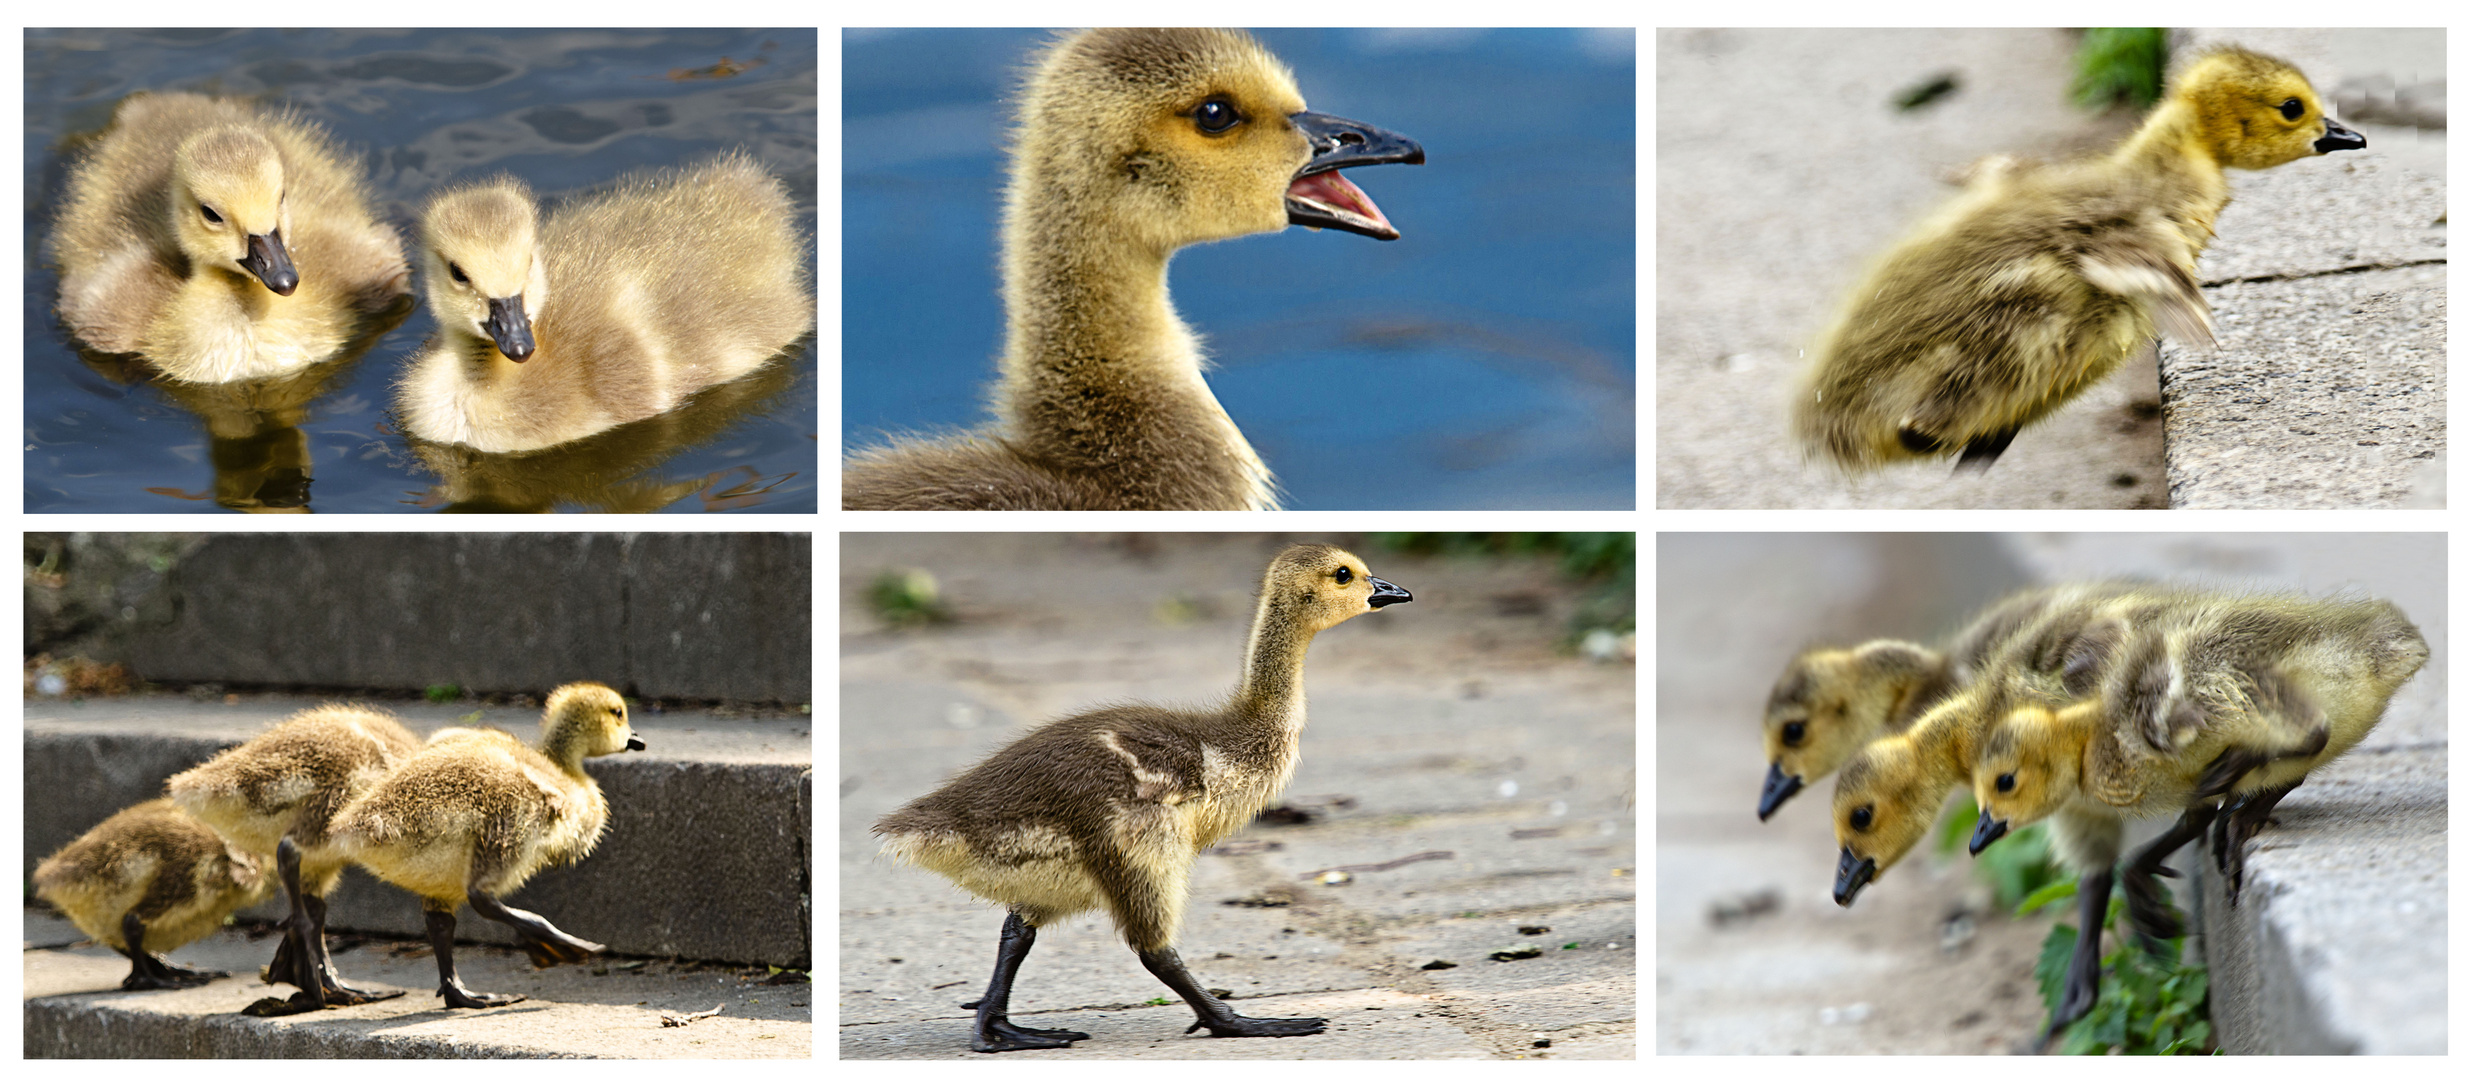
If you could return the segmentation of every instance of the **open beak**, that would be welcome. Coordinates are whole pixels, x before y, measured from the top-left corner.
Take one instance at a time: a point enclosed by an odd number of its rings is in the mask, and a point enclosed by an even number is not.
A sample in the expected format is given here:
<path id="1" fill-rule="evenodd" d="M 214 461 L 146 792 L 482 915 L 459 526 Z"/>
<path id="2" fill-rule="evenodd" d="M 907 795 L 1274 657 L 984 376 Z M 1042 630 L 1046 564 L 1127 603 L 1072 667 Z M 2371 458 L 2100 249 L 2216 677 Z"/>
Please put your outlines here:
<path id="1" fill-rule="evenodd" d="M 1368 599 L 1369 606 L 1374 609 L 1397 603 L 1410 602 L 1413 598 L 1409 591 L 1374 576 L 1368 579 L 1373 587 L 1373 592 Z"/>
<path id="2" fill-rule="evenodd" d="M 1876 868 L 1874 859 L 1857 857 L 1845 846 L 1841 852 L 1834 890 L 1834 898 L 1837 904 L 1844 907 L 1850 906 L 1858 892 L 1875 878 Z"/>
<path id="3" fill-rule="evenodd" d="M 1975 856 L 2008 832 L 2008 823 L 1993 819 L 1991 815 L 1981 809 L 1969 848 L 1970 853 Z"/>
<path id="4" fill-rule="evenodd" d="M 290 296 L 296 290 L 299 278 L 278 228 L 266 234 L 253 234 L 247 237 L 247 254 L 238 263 L 277 295 Z"/>
<path id="5" fill-rule="evenodd" d="M 1401 236 L 1366 193 L 1340 175 L 1338 169 L 1391 163 L 1422 164 L 1425 159 L 1421 145 L 1405 136 L 1366 124 L 1315 112 L 1292 113 L 1290 119 L 1309 141 L 1313 154 L 1292 180 L 1285 197 L 1289 223 L 1316 228 L 1334 228 L 1384 240 L 1396 240 Z"/>
<path id="6" fill-rule="evenodd" d="M 1804 788 L 1804 781 L 1799 777 L 1785 774 L 1777 762 L 1771 766 L 1764 783 L 1757 810 L 1758 821 L 1767 820 L 1785 802 Z"/>
<path id="7" fill-rule="evenodd" d="M 2316 153 L 2326 154 L 2334 151 L 2360 149 L 2366 147 L 2366 140 L 2362 134 L 2344 126 L 2333 118 L 2323 117 L 2326 127 L 2324 135 L 2314 143 Z"/>
<path id="8" fill-rule="evenodd" d="M 491 298 L 488 302 L 489 316 L 482 325 L 504 356 L 518 363 L 526 360 L 535 352 L 535 343 L 521 294 L 502 299 Z"/>

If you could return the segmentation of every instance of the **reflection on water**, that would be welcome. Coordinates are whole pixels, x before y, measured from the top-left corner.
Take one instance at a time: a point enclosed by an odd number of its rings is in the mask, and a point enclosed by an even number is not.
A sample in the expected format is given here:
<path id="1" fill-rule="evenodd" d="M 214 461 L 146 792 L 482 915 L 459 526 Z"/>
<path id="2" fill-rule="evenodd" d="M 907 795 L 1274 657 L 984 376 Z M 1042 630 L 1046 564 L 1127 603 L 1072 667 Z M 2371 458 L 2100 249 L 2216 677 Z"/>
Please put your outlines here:
<path id="1" fill-rule="evenodd" d="M 1288 508 L 1631 508 L 1636 504 L 1635 31 L 1267 30 L 1255 34 L 1292 68 L 1310 108 L 1403 132 L 1426 147 L 1426 166 L 1349 172 L 1404 234 L 1396 243 L 1300 228 L 1186 249 L 1171 264 L 1171 292 L 1182 317 L 1210 343 L 1210 388 L 1279 478 Z M 843 34 L 843 436 L 849 448 L 878 443 L 885 433 L 960 429 L 979 425 L 1005 328 L 996 279 L 1003 134 L 1017 71 L 1047 31 L 846 30 Z"/>
<path id="2" fill-rule="evenodd" d="M 412 239 L 417 200 L 442 182 L 510 171 L 550 202 L 594 189 L 638 168 L 672 166 L 741 146 L 789 186 L 807 243 L 814 233 L 816 35 L 813 30 L 30 31 L 26 35 L 26 461 L 28 510 L 177 512 L 218 508 L 377 512 L 448 508 L 811 512 L 816 501 L 815 351 L 810 340 L 744 381 L 700 395 L 685 409 L 567 448 L 560 464 L 506 460 L 484 468 L 407 443 L 388 414 L 403 362 L 435 328 L 424 306 L 363 350 L 279 385 L 211 393 L 144 380 L 123 361 L 83 361 L 52 311 L 58 280 L 39 254 L 65 174 L 64 139 L 101 128 L 117 101 L 141 89 L 248 95 L 291 104 L 367 161 L 379 215 Z"/>

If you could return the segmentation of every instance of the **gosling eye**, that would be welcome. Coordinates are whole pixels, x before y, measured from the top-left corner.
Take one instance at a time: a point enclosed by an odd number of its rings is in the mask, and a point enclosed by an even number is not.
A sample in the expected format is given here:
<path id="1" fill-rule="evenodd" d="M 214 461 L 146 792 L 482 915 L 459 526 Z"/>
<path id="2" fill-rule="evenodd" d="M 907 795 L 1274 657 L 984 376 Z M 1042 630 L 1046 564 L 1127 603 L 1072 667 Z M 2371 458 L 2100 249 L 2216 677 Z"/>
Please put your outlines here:
<path id="1" fill-rule="evenodd" d="M 2016 785 L 2015 774 L 2011 773 L 2003 773 L 1996 778 L 1996 790 L 2001 793 L 2009 793 L 2013 791 Z"/>
<path id="2" fill-rule="evenodd" d="M 1854 810 L 1849 817 L 1853 829 L 1863 832 L 1869 829 L 1873 820 L 1873 813 L 1871 807 L 1862 806 Z"/>
<path id="3" fill-rule="evenodd" d="M 200 209 L 204 218 L 208 223 L 218 225 L 222 224 L 224 220 L 210 205 L 200 204 Z"/>
<path id="4" fill-rule="evenodd" d="M 1339 566 L 1334 573 L 1334 578 L 1339 585 L 1348 585 L 1353 577 L 1351 570 L 1346 566 Z"/>
<path id="5" fill-rule="evenodd" d="M 450 278 L 457 283 L 468 284 L 469 280 L 457 264 L 449 262 L 448 266 Z"/>
<path id="6" fill-rule="evenodd" d="M 1782 731 L 1782 737 L 1785 745 L 1795 747 L 1802 742 L 1806 733 L 1805 721 L 1791 721 L 1784 724 Z"/>
<path id="7" fill-rule="evenodd" d="M 1195 108 L 1191 115 L 1201 131 L 1211 135 L 1224 133 L 1240 122 L 1242 117 L 1230 103 L 1220 99 L 1208 99 Z"/>
<path id="8" fill-rule="evenodd" d="M 2303 116 L 2305 111 L 2304 106 L 2299 99 L 2290 98 L 2279 106 L 2279 110 L 2284 118 L 2290 121 L 2298 120 Z"/>

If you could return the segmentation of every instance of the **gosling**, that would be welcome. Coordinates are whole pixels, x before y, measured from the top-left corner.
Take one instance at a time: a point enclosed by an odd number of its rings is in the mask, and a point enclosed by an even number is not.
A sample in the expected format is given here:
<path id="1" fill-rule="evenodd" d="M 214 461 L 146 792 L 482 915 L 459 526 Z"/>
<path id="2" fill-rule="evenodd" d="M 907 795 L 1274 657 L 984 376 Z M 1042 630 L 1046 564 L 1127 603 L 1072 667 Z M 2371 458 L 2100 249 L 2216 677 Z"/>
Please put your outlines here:
<path id="1" fill-rule="evenodd" d="M 289 982 L 300 989 L 286 1006 L 269 999 L 250 1008 L 260 1016 L 312 1011 L 334 1004 L 355 1005 L 402 996 L 401 990 L 377 991 L 348 985 L 335 974 L 324 936 L 328 896 L 339 883 L 346 861 L 331 832 L 339 810 L 418 748 L 418 740 L 389 715 L 359 706 L 327 705 L 311 709 L 166 781 L 166 794 L 181 809 L 246 852 L 275 867 L 290 906 L 283 940 L 265 977 L 268 982 Z"/>
<path id="2" fill-rule="evenodd" d="M 1300 544 L 1277 555 L 1265 572 L 1239 682 L 1228 702 L 1215 710 L 1185 711 L 1138 704 L 1105 707 L 1046 723 L 930 793 L 881 818 L 873 827 L 887 855 L 944 875 L 964 889 L 1008 907 L 991 982 L 977 1006 L 971 1047 L 981 1053 L 1060 1047 L 1088 1037 L 1084 1032 L 1015 1026 L 1007 1015 L 1012 982 L 1042 926 L 1083 911 L 1103 907 L 1148 971 L 1182 997 L 1213 1037 L 1301 1037 L 1325 1031 L 1324 1019 L 1242 1017 L 1201 987 L 1173 948 L 1188 892 L 1188 873 L 1199 851 L 1246 825 L 1290 781 L 1305 720 L 1303 660 L 1314 635 L 1360 614 L 1413 599 L 1408 591 L 1371 575 L 1358 557 L 1334 547 Z"/>
<path id="3" fill-rule="evenodd" d="M 169 962 L 161 956 L 220 928 L 232 913 L 265 897 L 272 883 L 258 862 L 162 798 L 121 810 L 47 858 L 36 869 L 32 878 L 36 895 L 57 908 L 86 935 L 129 958 L 133 967 L 120 986 L 128 991 L 193 987 L 227 976 L 227 972 L 200 970 Z"/>
<path id="4" fill-rule="evenodd" d="M 264 109 L 239 99 L 170 93 L 132 95 L 116 108 L 110 125 L 71 170 L 49 246 L 62 271 L 58 310 L 77 339 L 102 352 L 143 354 L 167 379 L 190 383 L 223 383 L 286 374 L 334 356 L 358 333 L 366 317 L 390 307 L 410 291 L 400 237 L 374 217 L 359 167 L 322 129 L 291 112 Z"/>
<path id="5" fill-rule="evenodd" d="M 2167 98 L 2126 142 L 2103 159 L 2064 165 L 1994 168 L 1882 259 L 1828 335 L 1796 397 L 1794 429 L 1807 450 L 1855 473 L 1898 461 L 1958 454 L 1963 467 L 1989 467 L 2019 433 L 2106 376 L 2157 334 L 2204 349 L 2212 344 L 2212 319 L 2199 287 L 2197 262 L 2229 197 L 2224 168 L 2258 170 L 2366 144 L 2364 137 L 2330 118 L 2303 73 L 2283 60 L 2225 47 L 2201 56 L 2181 72 Z"/>
<path id="6" fill-rule="evenodd" d="M 747 154 L 731 153 L 683 170 L 630 176 L 609 191 L 565 203 L 543 222 L 528 186 L 508 176 L 452 188 L 430 197 L 422 214 L 422 273 L 439 328 L 409 364 L 396 392 L 406 431 L 418 439 L 493 453 L 535 452 L 668 412 L 702 389 L 744 377 L 791 346 L 812 328 L 815 312 L 804 245 L 786 188 Z"/>
<path id="7" fill-rule="evenodd" d="M 1198 338 L 1178 317 L 1168 295 L 1165 271 L 1177 248 L 1301 224 L 1394 240 L 1400 233 L 1340 168 L 1424 161 L 1420 145 L 1390 131 L 1308 110 L 1289 70 L 1253 38 L 1236 30 L 1108 29 L 1071 34 L 1041 56 L 1022 96 L 1003 229 L 1003 291 L 1008 327 L 991 427 L 942 440 L 901 440 L 848 455 L 843 472 L 843 508 L 863 510 L 1257 510 L 1277 507 L 1271 473 L 1207 386 Z"/>
<path id="8" fill-rule="evenodd" d="M 584 759 L 647 747 L 631 729 L 624 699 L 604 684 L 574 683 L 552 690 L 545 705 L 537 749 L 498 729 L 447 729 L 341 810 L 334 823 L 335 842 L 350 858 L 380 878 L 420 896 L 446 1008 L 485 1008 L 525 1001 L 525 995 L 474 993 L 459 980 L 454 961 L 454 910 L 467 901 L 476 913 L 514 929 L 537 967 L 585 960 L 604 951 L 604 946 L 569 935 L 537 914 L 508 906 L 499 900 L 547 865 L 578 862 L 595 848 L 607 827 L 608 805 L 597 783 L 583 767 Z"/>

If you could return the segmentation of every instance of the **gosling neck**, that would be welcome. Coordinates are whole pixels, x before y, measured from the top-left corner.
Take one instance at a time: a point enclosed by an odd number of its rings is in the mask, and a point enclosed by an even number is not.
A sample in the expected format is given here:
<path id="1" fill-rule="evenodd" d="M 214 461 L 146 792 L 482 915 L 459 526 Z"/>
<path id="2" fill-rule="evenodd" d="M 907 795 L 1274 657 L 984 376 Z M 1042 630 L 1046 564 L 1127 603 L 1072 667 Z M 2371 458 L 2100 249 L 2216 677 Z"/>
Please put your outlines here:
<path id="1" fill-rule="evenodd" d="M 1166 275 L 1173 248 L 1067 197 L 1023 197 L 1033 179 L 1021 179 L 1014 190 L 1005 233 L 1004 294 L 1008 327 L 997 406 L 1004 433 L 1031 455 L 1066 469 L 1106 470 L 1105 482 L 1125 489 L 1125 509 L 1266 509 L 1270 491 L 1265 468 L 1205 383 L 1199 342 L 1172 309 Z M 1145 490 L 1163 476 L 1175 478 L 1171 490 Z"/>
<path id="2" fill-rule="evenodd" d="M 2135 132 L 2109 158 L 2130 175 L 2181 184 L 2200 215 L 2211 221 L 2228 200 L 2228 187 L 2221 162 L 2201 130 L 2195 106 L 2182 99 L 2170 98 L 2155 109 Z"/>
<path id="3" fill-rule="evenodd" d="M 582 762 L 590 756 L 588 732 L 582 724 L 553 724 L 543 731 L 539 751 L 572 777 L 587 777 Z"/>
<path id="4" fill-rule="evenodd" d="M 1242 681 L 1233 695 L 1236 712 L 1280 735 L 1297 736 L 1306 719 L 1306 703 L 1303 683 L 1305 654 L 1316 632 L 1306 628 L 1296 615 L 1299 601 L 1280 595 L 1271 589 L 1260 601 L 1246 648 Z"/>

